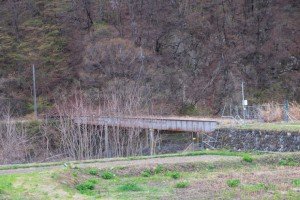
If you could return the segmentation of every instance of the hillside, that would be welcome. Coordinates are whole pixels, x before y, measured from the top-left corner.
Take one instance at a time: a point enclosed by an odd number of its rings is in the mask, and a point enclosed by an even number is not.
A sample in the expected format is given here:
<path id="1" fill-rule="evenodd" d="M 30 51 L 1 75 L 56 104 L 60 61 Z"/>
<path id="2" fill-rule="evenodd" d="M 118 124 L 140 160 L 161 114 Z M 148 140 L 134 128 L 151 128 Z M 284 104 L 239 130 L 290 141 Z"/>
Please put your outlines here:
<path id="1" fill-rule="evenodd" d="M 299 35 L 300 3 L 296 0 L 257 0 L 229 1 L 219 0 L 213 1 L 205 0 L 169 1 L 135 0 L 114 1 L 104 0 L 0 0 L 0 103 L 11 102 L 21 115 L 32 112 L 31 64 L 37 66 L 37 76 L 39 103 L 41 111 L 52 107 L 55 101 L 63 96 L 71 98 L 72 92 L 80 88 L 88 98 L 98 102 L 115 99 L 124 107 L 136 104 L 152 113 L 168 114 L 172 113 L 191 114 L 217 114 L 224 104 L 237 104 L 241 99 L 241 82 L 244 81 L 246 86 L 246 96 L 251 104 L 273 101 L 281 102 L 287 98 L 292 101 L 300 101 Z"/>

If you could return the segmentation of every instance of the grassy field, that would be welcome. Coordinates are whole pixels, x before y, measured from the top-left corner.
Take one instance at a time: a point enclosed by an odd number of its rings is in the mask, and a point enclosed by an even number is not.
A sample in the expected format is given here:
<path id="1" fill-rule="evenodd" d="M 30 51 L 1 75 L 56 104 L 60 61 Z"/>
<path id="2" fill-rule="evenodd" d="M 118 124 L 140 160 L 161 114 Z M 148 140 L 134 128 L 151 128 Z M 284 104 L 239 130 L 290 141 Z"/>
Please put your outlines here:
<path id="1" fill-rule="evenodd" d="M 235 128 L 249 130 L 258 130 L 275 131 L 284 131 L 299 132 L 300 134 L 300 124 L 299 122 L 297 123 L 255 123 L 240 125 Z"/>
<path id="2" fill-rule="evenodd" d="M 133 165 L 144 160 L 131 160 L 133 166 L 122 166 L 122 161 L 118 161 L 121 165 L 104 168 L 99 168 L 103 163 L 96 162 L 91 165 L 69 165 L 63 169 L 52 169 L 27 173 L 18 173 L 0 175 L 0 199 L 218 199 L 216 198 L 226 199 L 300 199 L 300 152 L 297 153 L 265 154 L 261 155 L 244 153 L 236 156 L 223 153 L 223 156 L 193 154 L 189 156 L 152 158 L 161 160 L 173 158 L 174 159 L 183 160 L 187 158 L 206 157 L 206 161 L 200 162 L 169 164 L 155 164 L 151 165 L 147 164 Z M 213 157 L 224 158 L 224 160 L 211 161 Z"/>
<path id="3" fill-rule="evenodd" d="M 195 156 L 206 155 L 211 155 L 232 156 L 239 156 L 241 157 L 249 155 L 257 155 L 262 153 L 260 152 L 241 152 L 226 150 L 207 150 L 203 151 L 198 151 L 179 153 L 169 154 L 165 154 L 150 156 L 146 156 L 124 157 L 115 158 L 101 159 L 85 160 L 77 161 L 72 161 L 68 162 L 64 161 L 57 162 L 41 163 L 17 164 L 13 165 L 0 165 L 0 170 L 16 169 L 29 168 L 36 167 L 34 168 L 43 167 L 60 166 L 66 164 L 70 165 L 79 164 L 100 163 L 118 161 L 135 160 L 139 160 L 155 158 L 177 157 Z"/>

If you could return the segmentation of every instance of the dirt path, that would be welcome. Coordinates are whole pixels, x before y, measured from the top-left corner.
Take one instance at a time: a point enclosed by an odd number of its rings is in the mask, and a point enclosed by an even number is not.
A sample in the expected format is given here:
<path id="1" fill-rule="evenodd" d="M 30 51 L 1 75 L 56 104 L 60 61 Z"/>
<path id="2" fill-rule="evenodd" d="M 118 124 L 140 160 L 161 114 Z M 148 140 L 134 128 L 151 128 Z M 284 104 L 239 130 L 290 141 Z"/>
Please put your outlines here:
<path id="1" fill-rule="evenodd" d="M 76 164 L 75 166 L 82 167 L 96 167 L 100 169 L 115 167 L 138 166 L 145 166 L 161 164 L 173 164 L 188 163 L 201 162 L 212 163 L 218 161 L 236 161 L 240 159 L 242 159 L 241 158 L 233 156 L 227 156 L 207 155 L 203 155 L 199 156 L 187 156 L 173 157 L 157 158 L 153 158 L 137 160 L 126 160 L 112 161 L 89 163 Z M 59 169 L 62 169 L 66 167 L 62 165 L 57 166 L 38 167 L 22 168 L 18 169 L 0 170 L 0 175 L 8 174 L 23 173 L 27 173 L 43 171 Z"/>

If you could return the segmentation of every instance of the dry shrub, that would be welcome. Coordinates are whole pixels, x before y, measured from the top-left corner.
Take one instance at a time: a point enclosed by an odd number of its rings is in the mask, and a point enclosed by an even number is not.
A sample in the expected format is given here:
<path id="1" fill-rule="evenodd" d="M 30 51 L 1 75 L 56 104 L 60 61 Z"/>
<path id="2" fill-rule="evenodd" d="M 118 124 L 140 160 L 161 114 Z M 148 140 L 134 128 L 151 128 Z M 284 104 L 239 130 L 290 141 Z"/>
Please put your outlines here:
<path id="1" fill-rule="evenodd" d="M 10 110 L 8 109 L 6 110 L 0 110 L 2 111 L 2 115 L 0 117 L 1 122 L 0 123 L 0 164 L 18 163 L 25 162 L 29 152 L 30 146 L 28 143 L 28 140 L 25 135 L 25 130 L 23 126 L 19 127 L 16 126 L 16 124 L 11 117 Z"/>
<path id="2" fill-rule="evenodd" d="M 119 117 L 137 115 L 137 113 L 143 113 L 144 108 L 147 103 L 143 97 L 143 91 L 141 91 L 133 85 L 127 85 L 126 90 L 118 91 L 118 87 L 112 87 L 112 91 L 107 90 L 105 94 L 98 94 L 101 96 L 100 103 L 97 104 L 95 100 L 89 98 L 85 92 L 81 91 L 75 92 L 71 100 L 67 99 L 62 99 L 56 102 L 56 107 L 59 121 L 57 127 L 61 141 L 61 149 L 62 153 L 67 154 L 69 158 L 82 160 L 83 159 L 90 159 L 101 158 L 106 156 L 111 157 L 116 157 L 142 155 L 146 151 L 149 149 L 148 139 L 141 128 L 136 128 L 126 129 L 118 126 L 110 127 L 103 125 L 92 126 L 85 122 L 85 120 L 95 121 L 100 119 L 96 116 L 115 116 Z M 108 140 L 108 147 L 107 152 L 105 146 L 105 130 L 109 131 Z M 82 124 L 76 123 L 74 119 L 83 120 Z M 155 133 L 155 137 L 160 134 Z"/>
<path id="3" fill-rule="evenodd" d="M 261 118 L 262 118 L 264 122 L 275 122 L 282 121 L 283 117 L 283 111 L 282 106 L 281 106 L 277 103 L 273 103 L 267 103 L 262 105 L 259 109 L 259 114 Z"/>
<path id="4" fill-rule="evenodd" d="M 293 120 L 300 120 L 300 104 L 297 103 L 297 102 L 293 102 L 290 104 L 289 111 L 289 117 Z"/>

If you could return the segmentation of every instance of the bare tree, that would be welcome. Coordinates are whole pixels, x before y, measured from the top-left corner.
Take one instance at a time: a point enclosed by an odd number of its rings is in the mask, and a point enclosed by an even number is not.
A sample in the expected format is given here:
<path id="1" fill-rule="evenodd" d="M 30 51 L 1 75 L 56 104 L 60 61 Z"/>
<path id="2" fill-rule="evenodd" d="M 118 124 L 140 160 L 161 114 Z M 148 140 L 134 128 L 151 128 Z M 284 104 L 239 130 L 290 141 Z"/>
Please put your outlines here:
<path id="1" fill-rule="evenodd" d="M 92 5 L 92 1 L 90 0 L 73 0 L 71 1 L 70 2 L 72 7 L 73 13 L 72 18 L 76 25 L 77 24 L 78 24 L 85 29 L 90 29 L 94 22 L 94 19 Z"/>
<path id="2" fill-rule="evenodd" d="M 12 27 L 14 35 L 18 41 L 20 37 L 20 23 L 22 14 L 24 11 L 24 2 L 20 0 L 8 0 L 7 3 L 7 7 L 9 11 L 10 17 L 10 26 Z"/>

